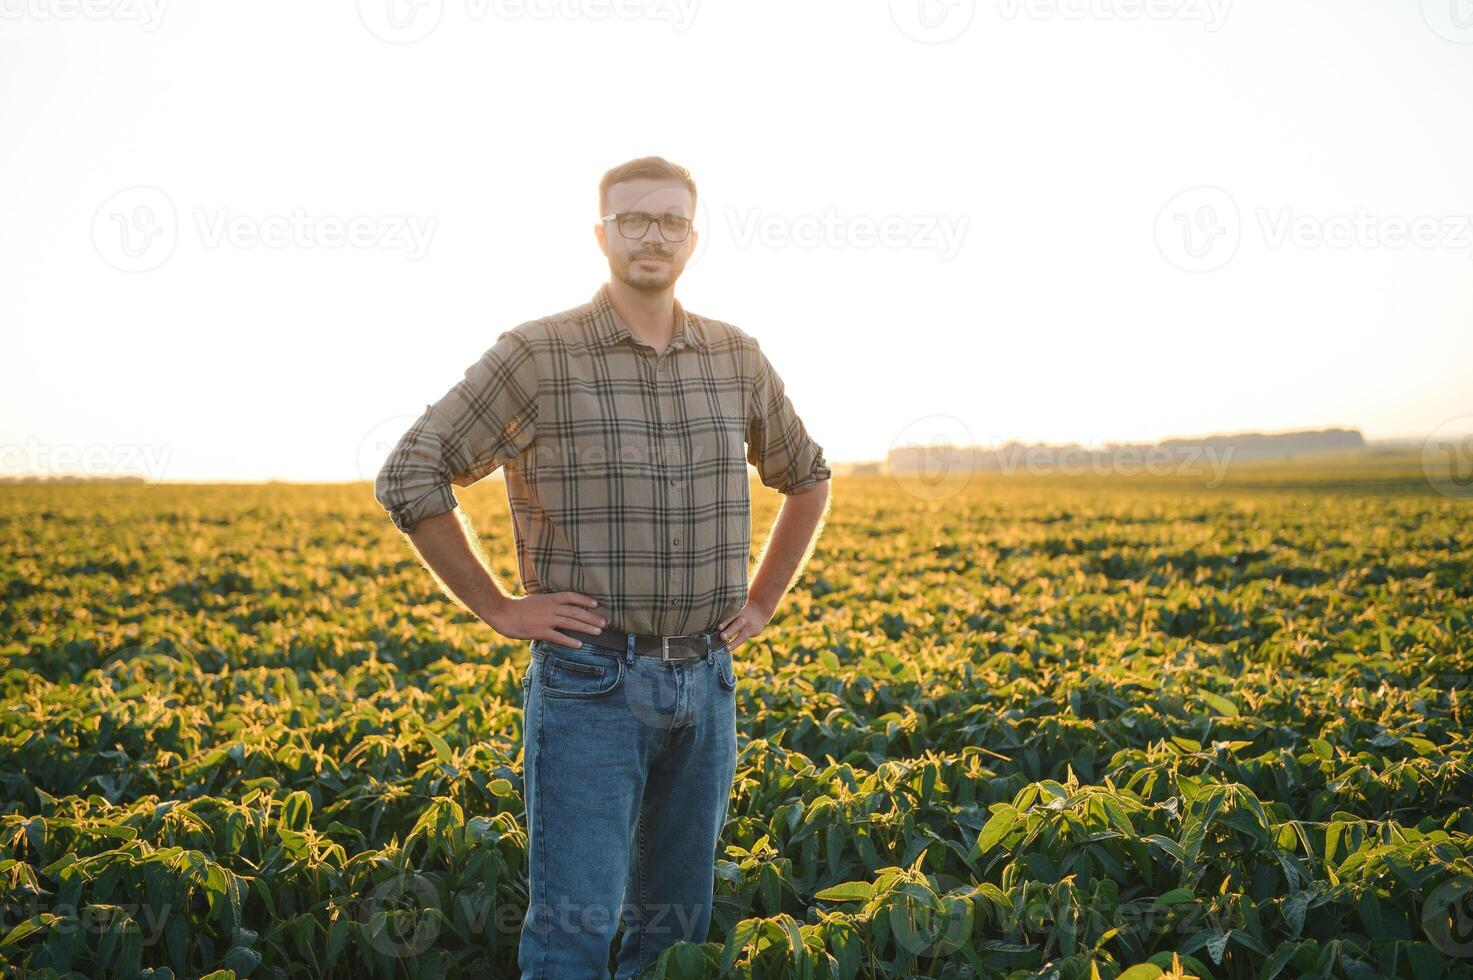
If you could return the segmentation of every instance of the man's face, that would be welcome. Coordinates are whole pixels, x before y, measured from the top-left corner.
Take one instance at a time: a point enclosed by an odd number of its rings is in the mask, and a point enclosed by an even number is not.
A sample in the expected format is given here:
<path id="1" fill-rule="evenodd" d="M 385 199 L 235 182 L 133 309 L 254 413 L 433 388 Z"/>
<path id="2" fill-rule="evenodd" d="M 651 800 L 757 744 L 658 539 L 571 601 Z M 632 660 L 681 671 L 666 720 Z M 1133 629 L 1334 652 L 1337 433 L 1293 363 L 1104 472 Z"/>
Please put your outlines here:
<path id="1" fill-rule="evenodd" d="M 658 222 L 651 222 L 641 237 L 631 239 L 623 236 L 615 220 L 598 223 L 595 234 L 613 275 L 635 289 L 646 292 L 656 293 L 671 289 L 683 271 L 696 243 L 697 231 L 692 227 L 684 241 L 672 242 L 665 239 Z M 651 179 L 638 179 L 615 184 L 609 187 L 607 213 L 614 214 L 639 210 L 652 215 L 675 214 L 694 219 L 693 201 L 689 190 L 683 182 Z"/>

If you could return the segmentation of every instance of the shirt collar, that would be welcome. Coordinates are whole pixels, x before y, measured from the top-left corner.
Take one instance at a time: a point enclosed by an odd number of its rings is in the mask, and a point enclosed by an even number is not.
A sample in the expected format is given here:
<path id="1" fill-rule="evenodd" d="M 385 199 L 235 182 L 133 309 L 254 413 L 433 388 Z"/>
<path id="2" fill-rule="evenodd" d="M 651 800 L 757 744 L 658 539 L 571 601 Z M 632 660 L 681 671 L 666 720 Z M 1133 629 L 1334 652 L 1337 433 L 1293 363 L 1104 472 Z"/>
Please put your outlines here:
<path id="1" fill-rule="evenodd" d="M 636 339 L 611 302 L 608 283 L 604 282 L 596 293 L 593 299 L 594 325 L 599 345 L 612 345 L 627 339 Z M 679 349 L 687 346 L 702 349 L 706 346 L 700 327 L 685 310 L 677 298 L 674 303 L 675 331 L 670 345 L 671 349 Z"/>

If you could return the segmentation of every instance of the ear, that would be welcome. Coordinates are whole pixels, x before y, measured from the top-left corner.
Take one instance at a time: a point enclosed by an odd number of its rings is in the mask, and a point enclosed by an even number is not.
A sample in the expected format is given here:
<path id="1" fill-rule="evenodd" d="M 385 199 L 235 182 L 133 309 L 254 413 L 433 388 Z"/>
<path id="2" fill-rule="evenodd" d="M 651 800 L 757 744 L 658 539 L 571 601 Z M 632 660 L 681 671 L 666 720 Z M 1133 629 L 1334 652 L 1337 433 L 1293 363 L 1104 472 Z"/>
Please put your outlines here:
<path id="1" fill-rule="evenodd" d="M 604 223 L 596 222 L 593 227 L 595 238 L 602 252 L 607 256 L 607 246 Z"/>

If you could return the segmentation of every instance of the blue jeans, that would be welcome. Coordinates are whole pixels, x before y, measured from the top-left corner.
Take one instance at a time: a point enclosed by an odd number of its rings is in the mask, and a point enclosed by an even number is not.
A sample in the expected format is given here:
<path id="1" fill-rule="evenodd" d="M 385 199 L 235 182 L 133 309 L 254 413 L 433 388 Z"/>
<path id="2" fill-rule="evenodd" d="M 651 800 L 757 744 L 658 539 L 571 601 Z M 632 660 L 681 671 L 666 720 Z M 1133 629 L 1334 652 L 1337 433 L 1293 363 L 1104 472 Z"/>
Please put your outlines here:
<path id="1" fill-rule="evenodd" d="M 524 713 L 524 791 L 528 830 L 529 902 L 519 942 L 518 963 L 522 980 L 583 980 L 609 976 L 610 947 L 621 924 L 625 928 L 613 972 L 616 980 L 634 977 L 676 941 L 705 942 L 710 922 L 718 839 L 726 819 L 736 766 L 735 679 L 731 649 L 712 637 L 704 658 L 679 663 L 584 642 L 578 649 L 536 639 L 522 684 Z"/>

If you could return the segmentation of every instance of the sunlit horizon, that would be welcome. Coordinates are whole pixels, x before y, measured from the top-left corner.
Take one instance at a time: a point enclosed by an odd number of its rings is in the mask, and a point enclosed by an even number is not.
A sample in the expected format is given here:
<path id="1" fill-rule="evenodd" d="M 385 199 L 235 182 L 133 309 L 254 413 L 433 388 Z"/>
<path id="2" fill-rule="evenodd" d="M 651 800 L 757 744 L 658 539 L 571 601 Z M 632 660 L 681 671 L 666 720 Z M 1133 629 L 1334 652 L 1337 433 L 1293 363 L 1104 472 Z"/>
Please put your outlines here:
<path id="1" fill-rule="evenodd" d="M 1190 4 L 1176 16 L 1128 16 L 1127 5 L 996 2 L 949 5 L 969 18 L 937 24 L 898 2 L 859 9 L 646 4 L 646 17 L 522 16 L 447 2 L 437 23 L 393 26 L 357 9 L 168 5 L 156 22 L 48 15 L 45 4 L 14 7 L 1 105 L 17 139 L 0 159 L 0 258 L 12 275 L 0 303 L 9 372 L 0 397 L 0 475 L 47 474 L 141 474 L 156 482 L 371 480 L 372 461 L 506 329 L 586 302 L 609 274 L 592 233 L 598 178 L 612 165 L 653 152 L 690 168 L 698 185 L 701 243 L 675 293 L 691 311 L 735 324 L 758 339 L 830 463 L 876 462 L 919 429 L 962 445 L 1155 443 L 1165 439 L 1352 427 L 1371 440 L 1421 440 L 1473 416 L 1473 184 L 1473 137 L 1456 94 L 1473 84 L 1468 34 L 1420 6 Z M 682 68 L 649 99 L 608 65 L 623 50 L 670 54 Z"/>

